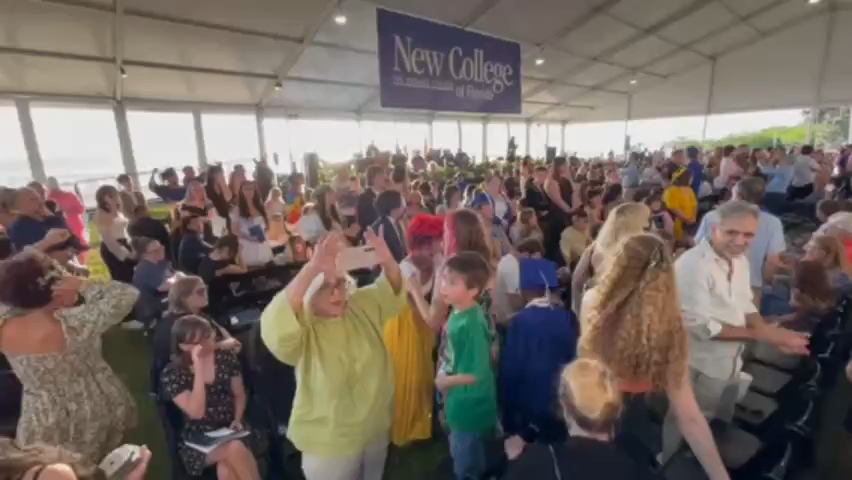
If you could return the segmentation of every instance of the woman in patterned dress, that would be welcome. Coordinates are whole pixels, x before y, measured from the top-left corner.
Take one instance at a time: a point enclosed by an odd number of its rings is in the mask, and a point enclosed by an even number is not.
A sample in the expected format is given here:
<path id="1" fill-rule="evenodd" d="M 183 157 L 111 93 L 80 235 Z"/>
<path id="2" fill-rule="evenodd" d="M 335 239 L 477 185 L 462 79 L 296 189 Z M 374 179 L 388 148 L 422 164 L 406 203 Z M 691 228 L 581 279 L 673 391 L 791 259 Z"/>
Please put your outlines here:
<path id="1" fill-rule="evenodd" d="M 101 335 L 131 312 L 139 292 L 132 286 L 115 281 L 103 282 L 91 281 L 69 275 L 43 253 L 68 239 L 67 231 L 51 230 L 42 242 L 3 262 L 0 272 L 0 303 L 7 309 L 0 317 L 0 350 L 8 359 L 23 388 L 21 416 L 17 428 L 17 441 L 23 445 L 44 443 L 81 454 L 89 462 L 96 463 L 121 443 L 127 430 L 135 426 L 136 418 L 135 404 L 129 392 L 103 358 L 101 352 Z"/>
<path id="2" fill-rule="evenodd" d="M 251 448 L 252 435 L 223 443 L 208 454 L 187 446 L 185 442 L 204 434 L 222 428 L 241 430 L 246 428 L 243 417 L 247 401 L 239 361 L 232 351 L 218 349 L 215 340 L 215 330 L 206 319 L 195 315 L 189 315 L 176 320 L 172 329 L 173 360 L 163 370 L 160 383 L 163 396 L 177 405 L 185 416 L 181 436 L 183 440 L 177 449 L 188 474 L 195 476 L 201 475 L 206 466 L 216 466 L 218 480 L 260 480 L 258 467 Z"/>

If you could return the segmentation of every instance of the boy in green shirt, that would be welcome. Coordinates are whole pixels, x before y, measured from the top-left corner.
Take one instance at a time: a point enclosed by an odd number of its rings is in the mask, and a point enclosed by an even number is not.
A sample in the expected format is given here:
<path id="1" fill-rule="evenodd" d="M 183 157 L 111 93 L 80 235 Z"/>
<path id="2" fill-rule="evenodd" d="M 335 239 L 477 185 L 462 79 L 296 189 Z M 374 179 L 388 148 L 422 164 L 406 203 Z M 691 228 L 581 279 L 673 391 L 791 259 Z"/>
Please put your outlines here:
<path id="1" fill-rule="evenodd" d="M 485 289 L 491 274 L 489 263 L 479 254 L 474 252 L 462 252 L 447 260 L 443 272 L 443 281 L 439 293 L 452 308 L 447 327 L 447 337 L 445 354 L 446 362 L 436 379 L 437 388 L 445 393 L 445 405 L 446 423 L 450 432 L 450 451 L 454 466 L 455 480 L 479 479 L 486 469 L 485 440 L 495 432 L 497 417 L 496 387 L 491 354 L 491 337 L 489 331 L 489 323 L 478 301 L 480 295 Z"/>

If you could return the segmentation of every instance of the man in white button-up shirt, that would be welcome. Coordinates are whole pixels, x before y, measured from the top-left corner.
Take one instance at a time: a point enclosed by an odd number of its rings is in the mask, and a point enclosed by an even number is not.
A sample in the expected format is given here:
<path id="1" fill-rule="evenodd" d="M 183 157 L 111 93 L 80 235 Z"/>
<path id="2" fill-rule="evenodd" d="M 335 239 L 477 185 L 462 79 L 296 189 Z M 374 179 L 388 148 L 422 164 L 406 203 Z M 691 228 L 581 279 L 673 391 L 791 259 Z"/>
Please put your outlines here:
<path id="1" fill-rule="evenodd" d="M 753 303 L 748 259 L 745 255 L 758 229 L 759 210 L 756 206 L 736 199 L 717 208 L 718 221 L 712 226 L 709 238 L 683 254 L 675 264 L 677 285 L 682 315 L 688 330 L 689 363 L 696 399 L 704 414 L 710 419 L 730 420 L 736 398 L 742 364 L 741 355 L 748 341 L 770 342 L 788 353 L 808 354 L 808 340 L 806 335 L 786 329 L 768 325 L 758 312 Z M 681 439 L 671 414 L 664 424 L 664 459 L 676 451 Z"/>

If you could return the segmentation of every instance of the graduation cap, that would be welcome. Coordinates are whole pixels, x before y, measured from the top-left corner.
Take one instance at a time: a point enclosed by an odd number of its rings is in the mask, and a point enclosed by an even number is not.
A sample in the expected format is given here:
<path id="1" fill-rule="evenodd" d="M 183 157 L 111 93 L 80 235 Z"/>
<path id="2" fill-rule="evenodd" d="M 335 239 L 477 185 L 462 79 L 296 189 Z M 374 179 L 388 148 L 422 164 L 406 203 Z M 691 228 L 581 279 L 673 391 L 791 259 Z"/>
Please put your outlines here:
<path id="1" fill-rule="evenodd" d="M 550 291 L 558 286 L 557 267 L 555 263 L 549 260 L 543 259 L 525 258 L 519 260 L 520 270 L 520 286 L 522 290 L 543 291 Z"/>

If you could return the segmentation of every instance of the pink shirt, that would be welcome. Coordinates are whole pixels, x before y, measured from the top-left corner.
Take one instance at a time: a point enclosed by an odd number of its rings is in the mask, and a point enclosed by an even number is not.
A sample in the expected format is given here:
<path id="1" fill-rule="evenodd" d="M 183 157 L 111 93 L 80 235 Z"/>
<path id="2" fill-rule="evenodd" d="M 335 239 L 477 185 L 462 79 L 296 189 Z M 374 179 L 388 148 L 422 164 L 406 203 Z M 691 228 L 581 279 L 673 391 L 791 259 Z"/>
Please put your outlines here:
<path id="1" fill-rule="evenodd" d="M 720 175 L 715 180 L 713 185 L 717 188 L 723 188 L 727 186 L 728 182 L 731 177 L 739 177 L 743 176 L 743 171 L 735 161 L 730 157 L 724 157 L 721 162 L 720 167 Z"/>
<path id="2" fill-rule="evenodd" d="M 48 196 L 48 200 L 53 200 L 57 204 L 64 215 L 70 231 L 81 240 L 82 244 L 86 245 L 85 226 L 82 215 L 85 213 L 85 208 L 82 202 L 74 193 L 63 191 L 52 190 Z"/>

